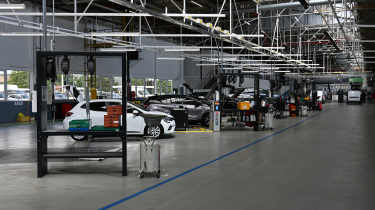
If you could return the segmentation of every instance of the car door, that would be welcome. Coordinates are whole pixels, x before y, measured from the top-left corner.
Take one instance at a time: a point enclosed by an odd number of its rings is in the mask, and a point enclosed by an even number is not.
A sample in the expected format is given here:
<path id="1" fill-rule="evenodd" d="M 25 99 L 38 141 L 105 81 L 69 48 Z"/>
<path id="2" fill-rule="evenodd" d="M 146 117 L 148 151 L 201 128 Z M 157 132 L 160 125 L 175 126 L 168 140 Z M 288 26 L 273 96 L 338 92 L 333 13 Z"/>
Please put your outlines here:
<path id="1" fill-rule="evenodd" d="M 130 134 L 141 134 L 144 132 L 145 124 L 143 117 L 140 115 L 142 112 L 136 108 L 131 105 L 128 105 L 127 112 L 127 132 Z M 137 115 L 133 114 L 134 110 L 138 111 L 140 113 Z"/>
<path id="2" fill-rule="evenodd" d="M 200 120 L 201 118 L 202 108 L 203 108 L 201 103 L 195 100 L 191 99 L 186 99 L 182 102 L 184 103 L 184 107 L 188 112 L 188 116 L 189 120 Z"/>
<path id="3" fill-rule="evenodd" d="M 104 126 L 104 115 L 106 115 L 106 103 L 104 102 L 90 102 L 90 117 L 92 125 L 93 126 Z"/>

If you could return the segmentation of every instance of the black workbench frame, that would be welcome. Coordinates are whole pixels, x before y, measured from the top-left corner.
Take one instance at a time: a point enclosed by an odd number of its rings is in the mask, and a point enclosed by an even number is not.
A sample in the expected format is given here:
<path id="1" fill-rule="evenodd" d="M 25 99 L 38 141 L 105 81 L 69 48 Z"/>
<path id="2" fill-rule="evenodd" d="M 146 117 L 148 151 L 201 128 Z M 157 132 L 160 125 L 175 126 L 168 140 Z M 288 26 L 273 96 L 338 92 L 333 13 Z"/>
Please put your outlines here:
<path id="1" fill-rule="evenodd" d="M 127 91 L 128 83 L 129 59 L 135 52 L 82 52 L 60 51 L 36 51 L 36 58 L 37 72 L 36 79 L 37 101 L 37 160 L 37 177 L 42 177 L 48 173 L 48 159 L 51 158 L 122 158 L 122 175 L 127 176 L 127 127 L 126 116 L 128 92 Z M 75 56 L 114 57 L 121 57 L 122 61 L 122 125 L 119 131 L 85 131 L 73 132 L 66 130 L 47 130 L 47 118 L 45 117 L 48 111 L 47 103 L 44 98 L 46 93 L 42 93 L 43 86 L 47 87 L 47 81 L 45 69 L 43 66 L 43 59 L 50 56 L 66 56 Z M 94 135 L 94 134 L 117 137 L 120 137 L 122 142 L 122 152 L 103 152 L 69 153 L 65 152 L 53 153 L 48 152 L 48 136 L 55 136 L 88 135 Z"/>

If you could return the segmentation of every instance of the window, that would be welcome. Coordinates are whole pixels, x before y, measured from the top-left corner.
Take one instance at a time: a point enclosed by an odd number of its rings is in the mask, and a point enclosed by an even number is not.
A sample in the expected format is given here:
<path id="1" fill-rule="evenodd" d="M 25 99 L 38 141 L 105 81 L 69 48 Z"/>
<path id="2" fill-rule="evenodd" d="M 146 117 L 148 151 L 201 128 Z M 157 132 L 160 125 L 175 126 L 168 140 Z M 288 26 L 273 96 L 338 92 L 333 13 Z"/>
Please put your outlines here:
<path id="1" fill-rule="evenodd" d="M 202 104 L 199 102 L 194 100 L 186 99 L 187 100 L 183 101 L 183 104 L 190 105 L 199 106 Z"/>
<path id="2" fill-rule="evenodd" d="M 93 111 L 100 111 L 105 112 L 106 110 L 106 103 L 104 102 L 91 102 L 90 105 L 90 110 Z M 86 109 L 86 104 L 84 104 L 80 107 L 83 109 Z"/>
<path id="3" fill-rule="evenodd" d="M 30 82 L 29 84 L 30 78 L 30 73 L 26 71 L 7 70 L 7 90 L 8 100 L 21 100 L 25 101 L 30 100 Z"/>
<path id="4" fill-rule="evenodd" d="M 116 106 L 121 105 L 121 102 L 106 102 L 106 105 L 109 106 Z"/>
<path id="5" fill-rule="evenodd" d="M 90 110 L 93 111 L 101 111 L 106 112 L 107 110 L 107 106 L 120 105 L 121 105 L 121 102 L 90 102 Z M 84 104 L 80 107 L 83 109 L 86 109 L 86 104 Z"/>

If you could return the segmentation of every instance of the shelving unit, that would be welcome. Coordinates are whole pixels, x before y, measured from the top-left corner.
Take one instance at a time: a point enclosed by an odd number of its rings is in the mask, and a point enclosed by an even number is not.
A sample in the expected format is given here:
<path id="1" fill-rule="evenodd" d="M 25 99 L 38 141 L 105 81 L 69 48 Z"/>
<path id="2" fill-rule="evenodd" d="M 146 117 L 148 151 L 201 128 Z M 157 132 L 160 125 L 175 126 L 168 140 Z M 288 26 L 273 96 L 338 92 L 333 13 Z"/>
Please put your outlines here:
<path id="1" fill-rule="evenodd" d="M 48 173 L 48 159 L 57 158 L 122 158 L 122 175 L 127 176 L 127 129 L 126 124 L 127 95 L 129 60 L 137 57 L 137 52 L 88 52 L 46 51 L 38 51 L 36 55 L 37 73 L 37 134 L 37 176 L 42 177 Z M 92 130 L 88 131 L 81 131 L 73 132 L 65 130 L 47 130 L 47 116 L 49 109 L 47 102 L 47 81 L 44 58 L 62 56 L 77 56 L 110 57 L 120 57 L 122 60 L 122 105 L 122 125 L 118 131 L 96 131 Z M 120 137 L 122 142 L 122 148 L 121 152 L 79 152 L 75 153 L 67 152 L 52 153 L 48 151 L 48 137 L 53 136 L 70 136 L 73 135 L 103 135 L 111 137 Z"/>

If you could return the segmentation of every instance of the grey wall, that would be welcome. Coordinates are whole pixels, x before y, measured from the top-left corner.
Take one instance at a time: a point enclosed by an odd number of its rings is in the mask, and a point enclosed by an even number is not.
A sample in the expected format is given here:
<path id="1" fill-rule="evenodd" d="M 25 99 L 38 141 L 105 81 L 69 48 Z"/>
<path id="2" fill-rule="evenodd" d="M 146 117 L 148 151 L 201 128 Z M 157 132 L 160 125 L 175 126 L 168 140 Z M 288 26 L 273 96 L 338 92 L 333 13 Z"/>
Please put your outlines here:
<path id="1" fill-rule="evenodd" d="M 1 53 L 0 60 L 0 68 L 4 70 L 12 69 L 27 70 L 32 70 L 33 66 L 33 38 L 17 37 L 18 38 L 12 37 L 8 37 L 0 36 L 0 55 Z M 20 28 L 0 23 L 0 32 L 7 32 L 11 31 L 14 32 L 23 31 Z"/>
<path id="2" fill-rule="evenodd" d="M 237 81 L 234 86 L 237 87 L 250 88 L 254 88 L 254 78 L 246 78 L 245 77 L 244 82 L 240 87 L 239 85 L 239 81 L 237 78 Z M 270 81 L 268 80 L 264 80 L 260 79 L 259 81 L 259 85 L 260 89 L 266 89 L 266 90 L 270 89 Z"/>

